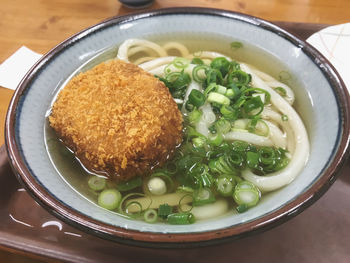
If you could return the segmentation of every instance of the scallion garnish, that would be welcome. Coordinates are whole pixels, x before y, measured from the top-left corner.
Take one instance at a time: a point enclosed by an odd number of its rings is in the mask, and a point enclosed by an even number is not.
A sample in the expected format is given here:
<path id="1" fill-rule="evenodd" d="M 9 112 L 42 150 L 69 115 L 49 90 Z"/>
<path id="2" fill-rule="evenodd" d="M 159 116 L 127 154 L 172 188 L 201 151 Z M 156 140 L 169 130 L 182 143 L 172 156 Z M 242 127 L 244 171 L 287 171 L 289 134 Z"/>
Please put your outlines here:
<path id="1" fill-rule="evenodd" d="M 207 99 L 209 103 L 210 102 L 213 103 L 217 103 L 221 105 L 229 105 L 230 103 L 230 99 L 224 95 L 221 94 L 216 92 L 210 92 Z"/>
<path id="2" fill-rule="evenodd" d="M 198 90 L 194 89 L 190 92 L 188 99 L 189 103 L 193 105 L 198 108 L 204 104 L 206 99 L 204 94 Z"/>
<path id="3" fill-rule="evenodd" d="M 158 211 L 158 216 L 161 218 L 165 219 L 167 218 L 169 214 L 171 214 L 173 209 L 172 208 L 172 207 L 167 204 L 163 204 L 159 206 Z"/>
<path id="4" fill-rule="evenodd" d="M 105 189 L 107 190 L 103 190 L 98 197 L 98 203 L 100 206 L 109 210 L 113 210 L 117 208 L 118 207 L 122 197 L 121 198 L 121 194 L 118 190 L 114 189 Z"/>
<path id="5" fill-rule="evenodd" d="M 195 218 L 193 214 L 191 213 L 172 213 L 174 214 L 170 214 L 167 218 L 167 222 L 170 224 L 181 225 L 187 224 L 191 224 L 195 222 Z"/>
<path id="6" fill-rule="evenodd" d="M 103 190 L 106 186 L 106 179 L 98 176 L 91 176 L 88 181 L 88 185 L 91 189 L 95 191 L 99 191 Z"/>
<path id="7" fill-rule="evenodd" d="M 233 41 L 235 42 L 231 42 L 230 45 L 230 46 L 232 50 L 236 50 L 243 47 L 243 44 L 242 43 L 238 41 Z"/>
<path id="8" fill-rule="evenodd" d="M 157 211 L 153 209 L 147 209 L 144 213 L 144 218 L 145 222 L 150 223 L 155 223 L 157 221 L 158 217 Z"/>
<path id="9" fill-rule="evenodd" d="M 242 181 L 236 185 L 234 190 L 233 197 L 238 206 L 244 205 L 248 207 L 249 208 L 255 206 L 259 201 L 261 196 L 261 192 L 260 191 L 255 185 L 250 182 L 246 181 Z"/>
<path id="10" fill-rule="evenodd" d="M 128 191 L 136 188 L 141 186 L 142 184 L 142 179 L 141 177 L 137 177 L 128 181 L 119 183 L 117 185 L 117 189 L 122 192 Z"/>

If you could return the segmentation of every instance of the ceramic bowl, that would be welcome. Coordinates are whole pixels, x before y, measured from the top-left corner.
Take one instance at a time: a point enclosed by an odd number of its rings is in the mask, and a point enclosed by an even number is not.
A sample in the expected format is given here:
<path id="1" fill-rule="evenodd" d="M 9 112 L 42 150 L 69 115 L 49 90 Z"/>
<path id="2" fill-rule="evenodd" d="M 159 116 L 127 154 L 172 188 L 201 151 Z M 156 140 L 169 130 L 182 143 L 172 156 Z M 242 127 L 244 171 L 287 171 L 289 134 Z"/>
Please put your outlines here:
<path id="1" fill-rule="evenodd" d="M 273 24 L 251 16 L 220 10 L 196 8 L 172 8 L 111 18 L 87 29 L 71 37 L 47 53 L 27 74 L 16 91 L 9 108 L 6 123 L 6 142 L 10 161 L 19 179 L 28 191 L 41 205 L 66 222 L 85 231 L 107 239 L 133 244 L 152 246 L 181 246 L 210 244 L 227 240 L 234 239 L 274 227 L 299 213 L 318 199 L 334 181 L 338 171 L 347 156 L 349 137 L 349 96 L 341 79 L 329 62 L 311 46 Z M 292 183 L 280 190 L 266 196 L 259 205 L 241 214 L 234 214 L 189 225 L 180 225 L 150 224 L 125 218 L 101 208 L 89 201 L 73 189 L 60 175 L 50 159 L 45 142 L 46 115 L 55 96 L 67 79 L 77 72 L 114 56 L 117 46 L 127 38 L 171 39 L 175 36 L 180 36 L 187 40 L 206 41 L 216 41 L 219 47 L 221 38 L 244 43 L 249 47 L 260 51 L 272 61 L 260 60 L 260 66 L 268 68 L 271 63 L 289 71 L 292 78 L 291 83 L 295 85 L 297 108 L 301 114 L 308 131 L 311 146 L 309 159 L 306 166 L 301 173 Z M 249 57 L 254 60 L 254 52 Z"/>

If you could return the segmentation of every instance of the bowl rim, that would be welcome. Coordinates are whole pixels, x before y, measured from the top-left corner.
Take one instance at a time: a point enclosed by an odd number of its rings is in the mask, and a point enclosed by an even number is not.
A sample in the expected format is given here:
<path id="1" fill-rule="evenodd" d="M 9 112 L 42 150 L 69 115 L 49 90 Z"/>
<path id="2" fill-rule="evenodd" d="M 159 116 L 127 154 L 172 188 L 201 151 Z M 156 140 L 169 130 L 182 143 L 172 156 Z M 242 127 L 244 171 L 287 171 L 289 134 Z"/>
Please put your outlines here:
<path id="1" fill-rule="evenodd" d="M 275 25 L 262 19 L 237 12 L 219 9 L 195 7 L 175 7 L 135 13 L 127 15 L 112 17 L 79 32 L 57 45 L 47 53 L 32 67 L 19 84 L 11 100 L 8 110 L 5 123 L 5 143 L 10 163 L 18 179 L 30 195 L 47 210 L 63 221 L 84 231 L 106 239 L 134 245 L 157 247 L 183 247 L 212 244 L 238 238 L 267 230 L 286 221 L 300 213 L 316 201 L 325 193 L 335 180 L 349 153 L 348 149 L 350 136 L 350 98 L 346 86 L 337 72 L 327 59 L 309 44 Z M 340 116 L 342 120 L 342 127 L 338 148 L 318 179 L 310 188 L 286 205 L 268 214 L 244 224 L 218 230 L 214 230 L 196 233 L 159 233 L 130 230 L 115 226 L 95 220 L 70 208 L 57 200 L 33 178 L 18 149 L 15 137 L 16 110 L 20 99 L 38 72 L 54 57 L 67 47 L 89 35 L 99 30 L 122 23 L 155 16 L 174 15 L 174 14 L 195 15 L 210 15 L 229 18 L 256 25 L 275 33 L 302 49 L 304 53 L 312 59 L 332 86 L 340 106 Z"/>

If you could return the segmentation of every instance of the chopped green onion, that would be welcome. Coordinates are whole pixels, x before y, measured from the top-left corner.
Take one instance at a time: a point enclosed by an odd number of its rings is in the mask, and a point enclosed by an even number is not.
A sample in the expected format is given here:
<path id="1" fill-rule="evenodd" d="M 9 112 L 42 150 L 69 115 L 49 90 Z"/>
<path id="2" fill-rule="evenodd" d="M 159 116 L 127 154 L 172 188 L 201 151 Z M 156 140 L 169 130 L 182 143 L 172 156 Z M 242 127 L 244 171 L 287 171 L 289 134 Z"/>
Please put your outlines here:
<path id="1" fill-rule="evenodd" d="M 235 42 L 231 42 L 230 45 L 230 46 L 232 50 L 236 50 L 243 47 L 243 44 L 242 43 L 238 41 L 233 41 Z"/>
<path id="2" fill-rule="evenodd" d="M 223 105 L 220 109 L 220 113 L 222 114 L 225 119 L 229 120 L 233 121 L 231 120 L 236 120 L 238 117 L 238 111 L 234 109 L 232 109 L 234 108 L 228 105 Z"/>
<path id="3" fill-rule="evenodd" d="M 242 154 L 232 152 L 234 153 L 229 154 L 225 154 L 215 159 L 211 159 L 209 162 L 209 167 L 210 171 L 219 174 L 236 174 L 237 172 L 236 166 L 239 167 L 243 165 L 244 158 L 240 155 Z"/>
<path id="4" fill-rule="evenodd" d="M 277 87 L 273 89 L 282 96 L 285 97 L 287 94 L 286 90 L 282 87 Z"/>
<path id="5" fill-rule="evenodd" d="M 226 91 L 224 95 L 229 98 L 232 99 L 235 97 L 235 94 L 233 90 L 231 89 L 226 89 Z"/>
<path id="6" fill-rule="evenodd" d="M 261 93 L 265 94 L 265 101 L 262 103 L 267 104 L 270 102 L 271 98 L 271 97 L 270 93 L 265 90 L 258 88 L 249 88 L 247 89 L 246 89 L 242 92 L 245 94 L 252 93 L 250 92 L 259 93 L 257 94 Z"/>
<path id="7" fill-rule="evenodd" d="M 204 104 L 206 99 L 204 94 L 198 90 L 194 89 L 190 92 L 188 99 L 189 103 L 193 105 L 198 108 Z"/>
<path id="8" fill-rule="evenodd" d="M 210 144 L 215 145 L 213 146 L 218 146 L 222 143 L 224 139 L 222 135 L 219 133 L 216 134 L 211 136 L 209 136 L 209 140 Z"/>
<path id="9" fill-rule="evenodd" d="M 202 188 L 195 190 L 195 191 L 193 195 L 193 203 L 192 201 L 193 206 L 199 206 L 215 202 L 216 200 L 214 195 L 210 189 L 211 188 Z"/>
<path id="10" fill-rule="evenodd" d="M 213 125 L 215 126 L 215 131 L 218 133 L 224 134 L 228 133 L 231 129 L 231 122 L 223 118 L 220 118 L 220 119 L 216 121 Z"/>
<path id="11" fill-rule="evenodd" d="M 239 205 L 247 205 L 249 208 L 254 206 L 259 202 L 261 195 L 260 191 L 255 185 L 250 182 L 246 181 L 242 181 L 235 186 L 235 189 L 233 195 L 234 199 L 238 206 Z"/>
<path id="12" fill-rule="evenodd" d="M 227 74 L 229 70 L 231 65 L 229 61 L 224 57 L 217 57 L 211 62 L 210 67 L 214 69 L 216 69 L 220 71 L 223 77 Z"/>
<path id="13" fill-rule="evenodd" d="M 151 177 L 147 184 L 147 186 L 151 194 L 156 195 L 162 195 L 166 193 L 167 191 L 166 183 L 159 177 Z"/>
<path id="14" fill-rule="evenodd" d="M 236 207 L 237 212 L 242 213 L 248 210 L 249 208 L 250 207 L 246 204 L 242 204 Z"/>
<path id="15" fill-rule="evenodd" d="M 189 122 L 191 125 L 195 125 L 200 119 L 202 115 L 202 111 L 197 109 L 194 109 L 193 111 L 189 113 L 188 118 Z"/>
<path id="16" fill-rule="evenodd" d="M 88 185 L 92 190 L 96 191 L 100 191 L 104 189 L 106 185 L 106 179 L 98 176 L 91 176 L 88 181 Z"/>
<path id="17" fill-rule="evenodd" d="M 170 162 L 166 164 L 166 173 L 171 175 L 176 174 L 176 173 L 178 169 L 176 163 L 174 163 Z"/>
<path id="18" fill-rule="evenodd" d="M 194 147 L 198 147 L 196 148 L 203 147 L 206 143 L 206 139 L 202 137 L 195 137 L 197 138 L 193 138 L 192 140 Z"/>
<path id="19" fill-rule="evenodd" d="M 174 214 L 170 214 L 167 218 L 167 222 L 170 224 L 181 225 L 187 224 L 191 224 L 195 222 L 195 218 L 193 214 L 191 213 L 172 213 Z"/>
<path id="20" fill-rule="evenodd" d="M 278 76 L 280 81 L 286 81 L 292 78 L 291 77 L 291 76 L 289 72 L 285 71 L 281 71 Z"/>
<path id="21" fill-rule="evenodd" d="M 261 99 L 260 97 L 252 97 L 246 101 L 245 102 L 243 106 L 246 113 L 250 114 L 254 116 L 256 116 L 260 114 L 263 110 L 264 108 L 264 104 Z"/>
<path id="22" fill-rule="evenodd" d="M 218 85 L 215 83 L 211 83 L 211 85 L 210 83 L 206 89 L 205 88 L 204 95 L 207 97 L 210 92 L 216 91 Z"/>
<path id="23" fill-rule="evenodd" d="M 206 137 L 197 131 L 197 130 L 190 126 L 186 127 L 186 137 L 189 139 L 191 139 L 195 137 L 204 137 L 204 138 Z"/>
<path id="24" fill-rule="evenodd" d="M 221 84 L 223 81 L 223 77 L 221 71 L 217 69 L 213 68 L 210 68 L 206 70 L 206 76 L 207 76 L 206 80 L 206 84 L 208 85 L 212 83 Z"/>
<path id="25" fill-rule="evenodd" d="M 98 198 L 98 204 L 102 207 L 109 210 L 113 210 L 117 208 L 118 207 L 121 200 L 121 195 L 119 191 L 115 189 L 106 189 L 101 192 Z"/>
<path id="26" fill-rule="evenodd" d="M 247 127 L 248 125 L 248 131 L 252 133 L 254 133 L 261 136 L 268 136 L 269 132 L 269 128 L 267 124 L 262 120 L 259 118 L 253 118 L 253 119 L 249 121 Z"/>
<path id="27" fill-rule="evenodd" d="M 192 59 L 191 64 L 203 65 L 204 64 L 203 60 L 199 59 L 201 58 L 196 57 Z"/>
<path id="28" fill-rule="evenodd" d="M 206 79 L 207 78 L 206 73 L 206 71 L 209 67 L 205 65 L 199 65 L 195 67 L 194 68 L 192 72 L 192 76 L 195 81 L 199 83 L 203 83 Z M 200 75 L 200 71 L 205 71 L 201 74 Z"/>
<path id="29" fill-rule="evenodd" d="M 283 114 L 281 118 L 283 122 L 284 121 L 288 121 L 288 116 L 284 114 Z"/>
<path id="30" fill-rule="evenodd" d="M 181 69 L 185 69 L 190 63 L 191 62 L 187 59 L 182 57 L 179 57 L 175 58 L 173 62 L 170 64 L 173 64 L 176 68 Z"/>
<path id="31" fill-rule="evenodd" d="M 259 163 L 259 157 L 260 157 L 258 153 L 250 151 L 249 150 L 246 154 L 246 158 L 247 158 L 246 160 L 248 167 L 253 168 L 257 168 L 257 167 Z"/>
<path id="32" fill-rule="evenodd" d="M 251 75 L 241 70 L 235 70 L 228 75 L 228 80 L 227 78 L 228 83 L 238 83 L 242 85 L 247 84 L 249 84 L 251 80 Z"/>
<path id="33" fill-rule="evenodd" d="M 208 101 L 213 103 L 217 103 L 221 105 L 229 105 L 230 103 L 230 99 L 223 95 L 219 93 L 215 92 L 210 92 L 208 96 Z"/>
<path id="34" fill-rule="evenodd" d="M 195 190 L 190 187 L 184 186 L 179 186 L 177 189 L 177 191 L 184 192 L 193 193 L 194 191 Z"/>
<path id="35" fill-rule="evenodd" d="M 174 165 L 175 170 L 171 172 L 171 170 L 162 171 L 154 172 L 150 177 L 150 181 L 154 178 L 158 178 L 165 182 L 166 184 L 166 185 L 161 187 L 158 185 L 158 187 L 153 185 L 154 190 L 155 192 L 157 188 L 159 192 L 160 192 L 164 191 L 164 187 L 166 192 L 172 192 L 174 188 L 174 184 L 173 180 L 171 176 L 173 174 L 177 171 L 177 166 L 175 163 Z M 162 184 L 159 180 L 158 183 Z M 154 194 L 156 194 L 151 191 L 150 192 Z M 155 182 L 157 182 L 156 180 Z"/>
<path id="36" fill-rule="evenodd" d="M 128 181 L 120 183 L 117 185 L 117 189 L 122 192 L 128 191 L 136 188 L 141 186 L 142 184 L 142 179 L 141 177 L 137 177 Z"/>
<path id="37" fill-rule="evenodd" d="M 146 210 L 151 206 L 152 202 L 152 200 L 150 196 L 146 196 L 145 194 L 137 193 L 132 193 L 128 194 L 121 199 L 119 206 L 118 211 L 123 214 L 132 217 L 136 217 L 140 215 L 142 211 Z M 143 207 L 142 204 L 136 201 L 129 200 L 127 199 L 134 198 L 135 197 L 146 197 L 149 199 L 149 203 L 145 205 L 148 207 Z M 138 212 L 134 212 L 135 210 L 136 209 L 132 207 L 134 206 L 138 207 Z M 128 209 L 130 206 L 133 212 L 129 212 Z"/>
<path id="38" fill-rule="evenodd" d="M 276 155 L 274 149 L 270 147 L 263 147 L 258 150 L 260 157 L 260 162 L 266 165 L 272 164 L 274 163 L 276 159 Z"/>
<path id="39" fill-rule="evenodd" d="M 238 98 L 241 94 L 242 93 L 240 89 L 239 89 L 235 83 L 229 83 L 227 86 L 229 94 L 226 94 L 226 96 L 227 96 L 231 99 L 233 99 Z"/>
<path id="40" fill-rule="evenodd" d="M 227 88 L 221 85 L 217 85 L 216 92 L 217 92 L 224 95 L 226 94 Z"/>
<path id="41" fill-rule="evenodd" d="M 217 190 L 222 196 L 227 197 L 232 195 L 233 194 L 234 186 L 235 186 L 234 183 L 235 183 L 231 176 L 226 175 L 222 175 L 218 177 L 216 181 Z"/>
<path id="42" fill-rule="evenodd" d="M 159 206 L 158 211 L 158 216 L 164 219 L 165 219 L 169 216 L 168 215 L 172 213 L 172 207 L 167 204 L 163 204 Z"/>
<path id="43" fill-rule="evenodd" d="M 147 209 L 144 214 L 144 218 L 145 222 L 150 223 L 155 223 L 157 221 L 158 217 L 157 211 L 153 209 Z"/>

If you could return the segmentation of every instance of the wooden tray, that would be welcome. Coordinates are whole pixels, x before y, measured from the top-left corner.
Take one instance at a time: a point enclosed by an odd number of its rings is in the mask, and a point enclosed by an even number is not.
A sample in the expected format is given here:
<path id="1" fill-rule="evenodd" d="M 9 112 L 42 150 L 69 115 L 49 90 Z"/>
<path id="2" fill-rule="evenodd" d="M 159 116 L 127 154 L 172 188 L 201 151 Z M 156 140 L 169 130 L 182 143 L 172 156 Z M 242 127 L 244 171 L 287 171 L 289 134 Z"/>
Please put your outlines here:
<path id="1" fill-rule="evenodd" d="M 80 231 L 60 221 L 38 205 L 26 192 L 17 181 L 8 163 L 5 149 L 2 145 L 0 152 L 0 247 L 13 252 L 41 258 L 49 261 L 58 260 L 73 262 L 131 262 L 135 261 L 152 262 L 210 262 L 293 262 L 350 262 L 350 175 L 350 163 L 346 164 L 339 178 L 325 195 L 311 207 L 296 217 L 280 226 L 266 232 L 226 244 L 201 248 L 181 249 L 153 249 L 128 246 L 100 239 Z M 278 22 L 277 24 L 303 39 L 326 26 L 325 25 L 311 24 L 288 23 Z"/>

